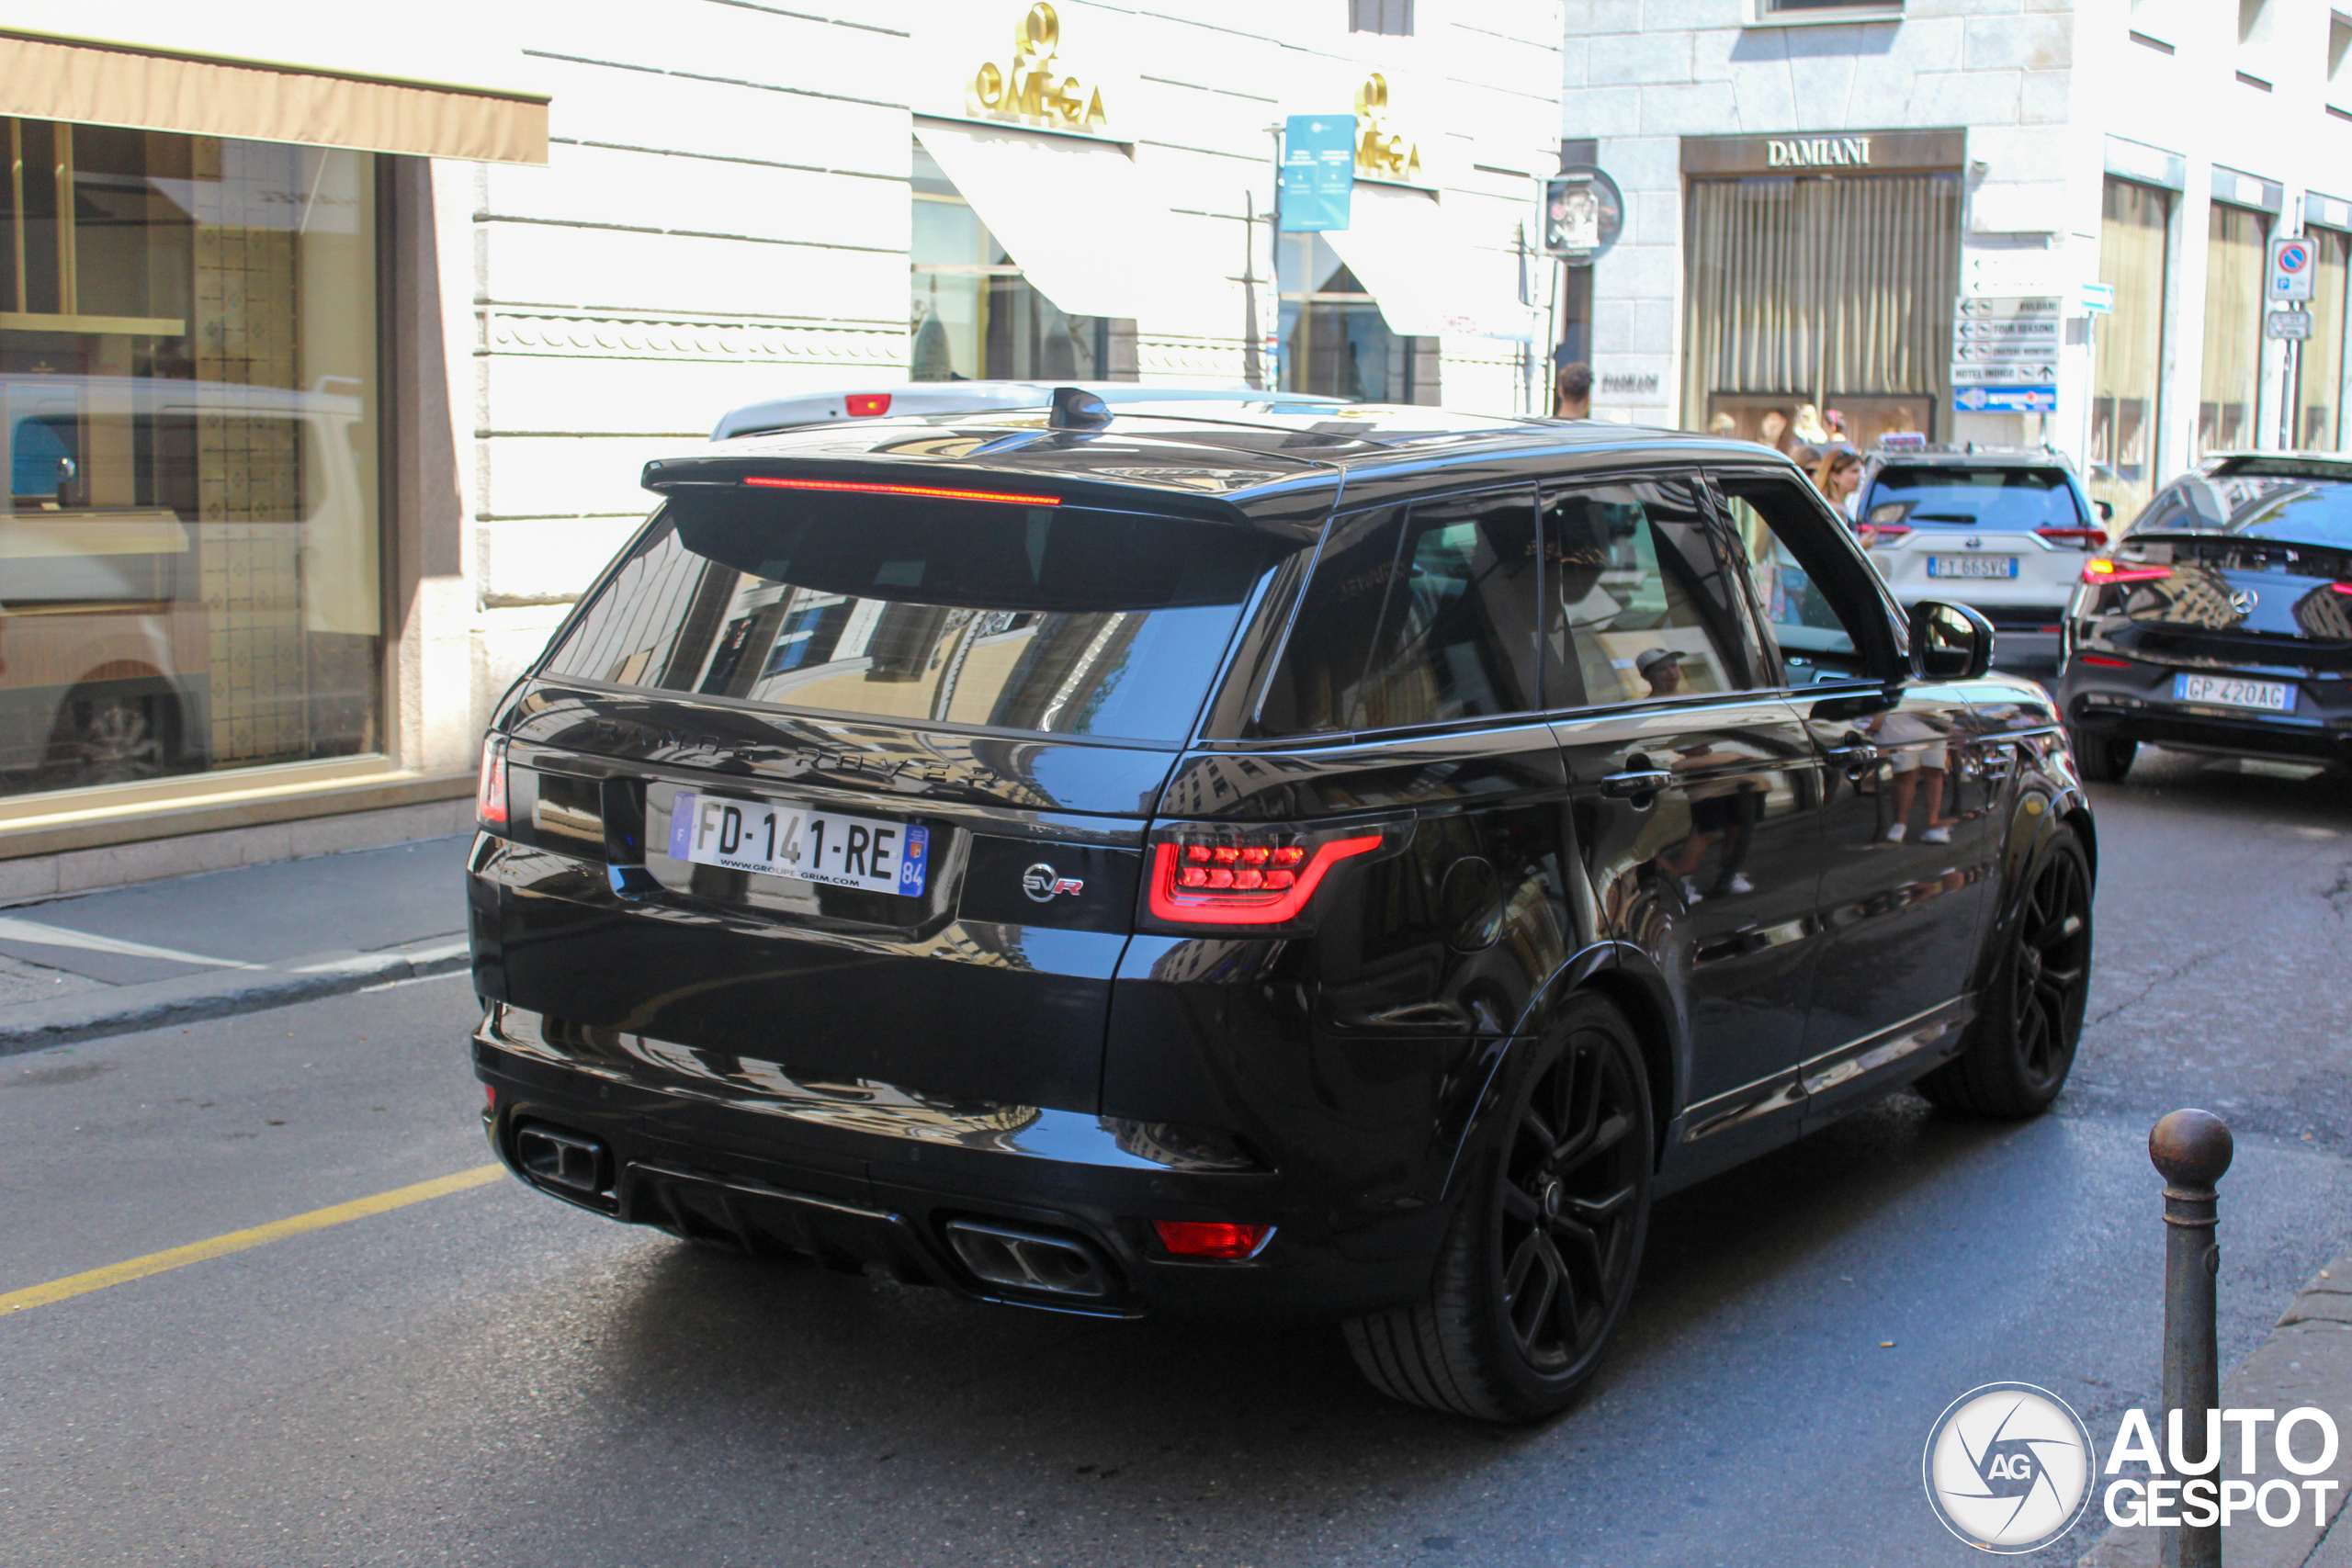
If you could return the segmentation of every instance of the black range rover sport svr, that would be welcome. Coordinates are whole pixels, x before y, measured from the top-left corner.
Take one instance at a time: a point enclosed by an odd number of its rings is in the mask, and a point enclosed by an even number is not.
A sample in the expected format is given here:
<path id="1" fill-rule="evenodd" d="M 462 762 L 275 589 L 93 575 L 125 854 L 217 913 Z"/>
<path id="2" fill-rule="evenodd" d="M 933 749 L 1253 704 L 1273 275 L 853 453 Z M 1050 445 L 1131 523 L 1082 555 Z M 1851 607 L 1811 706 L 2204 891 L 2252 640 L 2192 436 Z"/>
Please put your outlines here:
<path id="1" fill-rule="evenodd" d="M 1758 446 L 1620 427 L 1470 418 L 1423 409 L 1102 411 L 1072 397 L 1062 411 L 886 419 L 733 442 L 645 469 L 661 506 L 500 706 L 486 748 L 469 892 L 489 1135 L 517 1176 L 556 1198 L 698 1242 L 933 1281 L 976 1297 L 1113 1317 L 1159 1313 L 1286 1314 L 1340 1322 L 1363 1371 L 1395 1397 L 1486 1418 L 1529 1418 L 1566 1404 L 1627 1305 L 1653 1201 L 1910 1083 L 1941 1105 L 2010 1117 L 2046 1108 L 2072 1065 L 2090 961 L 2091 820 L 2055 713 L 2037 686 L 1986 673 L 1992 633 L 1973 613 L 1922 604 L 1906 618 L 1796 468 Z"/>

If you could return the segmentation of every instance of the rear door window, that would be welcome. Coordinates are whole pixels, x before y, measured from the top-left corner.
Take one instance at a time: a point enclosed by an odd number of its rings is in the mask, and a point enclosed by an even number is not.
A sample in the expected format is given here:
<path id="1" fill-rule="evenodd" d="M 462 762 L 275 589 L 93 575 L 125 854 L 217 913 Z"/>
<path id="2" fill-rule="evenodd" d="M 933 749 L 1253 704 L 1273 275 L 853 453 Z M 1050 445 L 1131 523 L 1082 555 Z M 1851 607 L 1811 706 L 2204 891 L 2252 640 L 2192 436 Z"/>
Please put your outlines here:
<path id="1" fill-rule="evenodd" d="M 1545 552 L 1556 564 L 1555 655 L 1546 660 L 1553 708 L 1577 708 L 1747 690 L 1757 682 L 1759 653 L 1736 586 L 1737 564 L 1724 536 L 1699 507 L 1693 484 L 1671 480 L 1546 490 L 1542 501 Z"/>
<path id="2" fill-rule="evenodd" d="M 1268 735 L 1349 732 L 1532 712 L 1537 705 L 1541 562 L 1536 546 L 1533 491 L 1522 488 L 1419 502 L 1334 519 L 1261 710 L 1258 732 Z"/>
<path id="3" fill-rule="evenodd" d="M 1253 584 L 1283 548 L 1239 526 L 1089 509 L 712 490 L 673 499 L 549 655 L 545 672 L 559 677 L 711 696 L 815 713 L 1175 744 L 1189 736 Z"/>
<path id="4" fill-rule="evenodd" d="M 1871 525 L 1906 523 L 1914 526 L 2026 531 L 2047 527 L 2080 527 L 2087 521 L 2066 473 L 2055 468 L 2024 467 L 1890 464 L 1878 474 L 1861 515 Z"/>

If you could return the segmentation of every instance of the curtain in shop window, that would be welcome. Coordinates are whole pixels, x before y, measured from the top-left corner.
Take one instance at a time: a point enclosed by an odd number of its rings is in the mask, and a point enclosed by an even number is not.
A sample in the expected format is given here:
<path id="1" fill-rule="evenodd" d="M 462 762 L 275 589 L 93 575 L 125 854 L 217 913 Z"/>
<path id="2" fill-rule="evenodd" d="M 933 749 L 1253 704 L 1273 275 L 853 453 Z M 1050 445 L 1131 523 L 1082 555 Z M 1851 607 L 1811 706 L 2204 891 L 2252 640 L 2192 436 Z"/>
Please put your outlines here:
<path id="1" fill-rule="evenodd" d="M 2163 189 L 2109 178 L 2105 185 L 2099 278 L 2113 289 L 2112 311 L 2094 320 L 2095 358 L 2090 486 L 2093 497 L 2111 502 L 2120 522 L 2128 521 L 2152 494 L 2158 416 L 2171 195 Z"/>
<path id="2" fill-rule="evenodd" d="M 1685 420 L 1693 428 L 1704 427 L 1710 397 L 1726 393 L 1782 394 L 1819 404 L 1841 395 L 1890 394 L 1943 398 L 1947 389 L 1961 234 L 1960 183 L 1954 175 L 1929 174 L 1836 178 L 1771 177 L 1693 181 L 1690 198 Z"/>
<path id="3" fill-rule="evenodd" d="M 2198 453 L 2254 447 L 2259 406 L 2262 288 L 2267 266 L 2267 220 L 2261 213 L 2216 202 L 2211 208 L 2204 325 L 2203 367 L 2198 436 Z"/>
<path id="4" fill-rule="evenodd" d="M 2301 349 L 2301 415 L 2297 444 L 2306 450 L 2337 450 L 2342 443 L 2340 414 L 2344 364 L 2347 275 L 2352 273 L 2352 236 L 2316 228 L 2310 235 L 2317 249 L 2313 300 L 2309 308 L 2313 320 L 2312 336 Z"/>

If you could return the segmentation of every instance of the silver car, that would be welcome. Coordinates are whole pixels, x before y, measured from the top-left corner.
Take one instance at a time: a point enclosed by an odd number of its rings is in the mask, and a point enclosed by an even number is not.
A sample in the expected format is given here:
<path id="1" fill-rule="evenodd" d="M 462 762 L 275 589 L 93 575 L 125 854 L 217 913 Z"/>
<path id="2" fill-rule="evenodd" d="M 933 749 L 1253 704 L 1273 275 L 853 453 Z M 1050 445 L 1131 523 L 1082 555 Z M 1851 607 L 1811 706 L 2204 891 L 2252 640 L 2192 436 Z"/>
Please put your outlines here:
<path id="1" fill-rule="evenodd" d="M 2091 554 L 2106 546 L 2109 506 L 2090 501 L 2067 459 L 2048 450 L 1943 447 L 1875 452 L 1868 460 L 1856 511 L 1858 532 L 1874 565 L 1905 606 L 1928 600 L 1962 604 L 1985 615 L 1997 629 L 2003 663 L 2056 664 L 2064 611 Z"/>

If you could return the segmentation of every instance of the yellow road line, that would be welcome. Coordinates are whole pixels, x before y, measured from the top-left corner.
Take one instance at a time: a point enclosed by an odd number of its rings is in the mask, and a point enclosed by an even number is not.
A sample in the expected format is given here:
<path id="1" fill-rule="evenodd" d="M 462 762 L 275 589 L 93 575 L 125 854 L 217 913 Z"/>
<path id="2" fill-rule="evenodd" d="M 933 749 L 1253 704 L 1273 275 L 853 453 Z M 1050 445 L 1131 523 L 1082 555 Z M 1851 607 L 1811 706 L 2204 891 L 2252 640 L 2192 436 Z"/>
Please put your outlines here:
<path id="1" fill-rule="evenodd" d="M 47 1304 L 152 1275 L 491 1183 L 506 1173 L 503 1166 L 494 1163 L 110 1265 L 0 1295 L 0 1314 Z"/>

